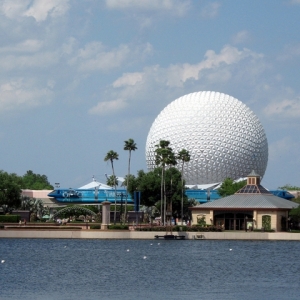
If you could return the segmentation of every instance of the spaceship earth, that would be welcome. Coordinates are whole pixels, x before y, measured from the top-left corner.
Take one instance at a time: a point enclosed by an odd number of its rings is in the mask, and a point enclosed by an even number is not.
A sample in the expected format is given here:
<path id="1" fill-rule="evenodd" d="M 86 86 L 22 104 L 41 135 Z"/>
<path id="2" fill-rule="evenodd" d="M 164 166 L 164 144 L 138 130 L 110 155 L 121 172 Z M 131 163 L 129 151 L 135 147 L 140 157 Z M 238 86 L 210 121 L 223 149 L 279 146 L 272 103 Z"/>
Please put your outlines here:
<path id="1" fill-rule="evenodd" d="M 185 149 L 190 153 L 190 161 L 184 164 L 183 175 L 187 185 L 208 184 L 222 182 L 225 178 L 237 179 L 245 177 L 253 170 L 263 177 L 267 166 L 268 158 L 268 144 L 264 129 L 258 118 L 245 104 L 231 96 L 222 93 L 210 91 L 202 91 L 185 95 L 173 101 L 163 109 L 154 121 L 147 136 L 146 147 L 146 161 L 149 172 L 155 168 L 155 155 L 156 145 L 162 140 L 170 141 L 170 146 L 175 154 Z M 180 171 L 182 164 L 179 160 L 176 166 Z"/>

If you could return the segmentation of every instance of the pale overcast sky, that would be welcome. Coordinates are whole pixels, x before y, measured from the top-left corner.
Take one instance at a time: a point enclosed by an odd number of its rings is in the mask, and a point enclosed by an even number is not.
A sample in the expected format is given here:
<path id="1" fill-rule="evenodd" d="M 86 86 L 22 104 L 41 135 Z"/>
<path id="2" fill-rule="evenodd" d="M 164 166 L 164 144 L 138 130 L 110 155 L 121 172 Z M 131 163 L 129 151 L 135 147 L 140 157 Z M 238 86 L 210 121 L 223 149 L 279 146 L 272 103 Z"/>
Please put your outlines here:
<path id="1" fill-rule="evenodd" d="M 113 150 L 119 153 L 119 160 L 115 162 L 117 176 L 127 175 L 128 152 L 123 150 L 124 141 L 133 137 L 139 149 L 132 154 L 132 174 L 143 168 L 146 172 L 145 145 L 148 132 L 155 118 L 163 108 L 178 97 L 195 91 L 212 90 L 228 94 L 245 103 L 257 115 L 265 129 L 269 145 L 269 159 L 267 168 L 262 184 L 270 189 L 287 184 L 300 186 L 300 29 L 300 0 L 266 0 L 262 1 L 244 0 L 219 1 L 163 0 L 0 0 L 0 169 L 10 173 L 25 174 L 27 170 L 46 175 L 51 183 L 59 182 L 62 187 L 79 187 L 89 182 L 94 174 L 98 181 L 105 182 L 105 173 L 111 174 L 111 165 L 103 160 L 107 152 Z"/>

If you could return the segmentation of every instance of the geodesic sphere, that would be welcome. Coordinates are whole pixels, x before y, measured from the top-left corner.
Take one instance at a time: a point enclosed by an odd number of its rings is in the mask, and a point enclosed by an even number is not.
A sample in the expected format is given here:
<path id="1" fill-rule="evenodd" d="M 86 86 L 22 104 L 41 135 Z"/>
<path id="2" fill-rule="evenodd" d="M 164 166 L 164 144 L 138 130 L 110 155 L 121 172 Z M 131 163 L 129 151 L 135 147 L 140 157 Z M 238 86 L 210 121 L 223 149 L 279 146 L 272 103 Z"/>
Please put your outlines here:
<path id="1" fill-rule="evenodd" d="M 189 162 L 184 164 L 184 179 L 188 185 L 223 182 L 225 178 L 237 179 L 248 175 L 253 170 L 262 177 L 265 173 L 268 159 L 268 144 L 264 130 L 259 120 L 247 106 L 240 101 L 228 95 L 219 92 L 203 91 L 189 94 L 176 99 L 163 109 L 152 125 L 147 137 L 146 148 L 146 159 L 148 171 L 155 169 L 155 154 L 156 146 L 160 140 L 170 141 L 170 146 L 176 154 L 183 149 L 188 150 L 191 157 Z M 177 168 L 181 171 L 182 162 L 178 161 Z"/>

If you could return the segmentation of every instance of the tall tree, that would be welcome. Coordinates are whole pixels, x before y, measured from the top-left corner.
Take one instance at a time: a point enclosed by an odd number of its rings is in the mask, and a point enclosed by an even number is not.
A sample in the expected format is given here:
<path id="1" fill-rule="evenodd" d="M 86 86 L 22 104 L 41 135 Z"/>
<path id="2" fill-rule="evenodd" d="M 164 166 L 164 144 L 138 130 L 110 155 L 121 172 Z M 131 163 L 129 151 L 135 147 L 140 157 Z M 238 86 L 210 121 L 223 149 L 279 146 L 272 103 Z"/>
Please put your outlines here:
<path id="1" fill-rule="evenodd" d="M 155 206 L 159 212 L 161 208 L 161 199 L 160 195 L 161 189 L 161 167 L 157 167 L 152 171 L 146 173 L 142 170 L 138 171 L 138 176 L 134 179 L 132 178 L 129 182 L 129 193 L 133 196 L 134 191 L 137 189 L 141 192 L 141 204 L 144 206 L 151 207 Z M 172 215 L 176 218 L 180 216 L 181 206 L 181 193 L 182 189 L 181 176 L 181 172 L 176 168 L 172 167 L 165 170 L 165 183 L 166 191 L 172 191 L 172 193 L 167 193 L 169 200 L 172 200 Z M 184 217 L 188 217 L 188 207 L 191 206 L 186 195 L 184 193 L 184 213 Z"/>
<path id="2" fill-rule="evenodd" d="M 0 170 L 0 206 L 2 206 L 4 212 L 10 212 L 14 209 L 18 208 L 21 204 L 21 190 L 19 185 L 13 180 L 13 176 L 12 176 L 6 172 L 4 172 Z"/>
<path id="3" fill-rule="evenodd" d="M 183 201 L 184 183 L 184 178 L 183 174 L 184 164 L 190 161 L 190 156 L 189 152 L 185 149 L 182 149 L 178 154 L 177 158 L 181 161 L 181 177 L 182 183 L 181 200 L 181 225 L 183 225 Z"/>
<path id="4" fill-rule="evenodd" d="M 171 165 L 176 162 L 175 161 L 175 157 L 171 147 L 169 147 L 170 143 L 170 142 L 165 140 L 161 140 L 155 147 L 156 147 L 155 154 L 155 161 L 156 165 L 161 167 L 161 216 L 164 224 L 165 224 L 166 218 L 166 198 L 165 179 L 165 170 L 167 165 Z M 163 208 L 164 206 L 164 210 L 163 212 Z"/>
<path id="5" fill-rule="evenodd" d="M 113 175 L 115 178 L 115 174 L 113 161 L 119 159 L 119 157 L 118 153 L 112 150 L 110 150 L 106 155 L 104 159 L 104 161 L 110 161 L 111 163 L 111 164 Z M 116 204 L 117 198 L 116 185 L 116 183 L 114 187 L 115 189 L 115 200 L 114 217 L 114 224 L 116 224 Z"/>
<path id="6" fill-rule="evenodd" d="M 124 150 L 128 151 L 129 152 L 128 165 L 128 169 L 126 186 L 126 190 L 125 207 L 125 219 L 126 221 L 127 213 L 127 206 L 128 192 L 128 188 L 127 188 L 129 185 L 130 172 L 131 154 L 131 152 L 137 150 L 137 148 L 136 144 L 133 139 L 132 140 L 131 138 L 126 141 L 124 141 Z"/>

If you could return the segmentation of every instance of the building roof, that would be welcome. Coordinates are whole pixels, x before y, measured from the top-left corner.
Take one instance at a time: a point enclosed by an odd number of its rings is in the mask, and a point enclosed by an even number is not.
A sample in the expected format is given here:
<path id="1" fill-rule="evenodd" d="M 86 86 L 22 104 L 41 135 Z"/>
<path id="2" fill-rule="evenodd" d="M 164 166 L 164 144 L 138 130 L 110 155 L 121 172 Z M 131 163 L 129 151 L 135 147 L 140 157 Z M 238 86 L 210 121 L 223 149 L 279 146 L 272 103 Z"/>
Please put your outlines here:
<path id="1" fill-rule="evenodd" d="M 242 188 L 235 193 L 236 194 L 271 194 L 269 195 L 273 194 L 270 192 L 261 185 L 259 184 L 255 185 L 247 185 Z"/>
<path id="2" fill-rule="evenodd" d="M 88 184 L 85 185 L 77 189 L 94 189 L 96 188 L 101 189 L 112 189 L 112 187 L 107 185 L 94 180 Z"/>
<path id="3" fill-rule="evenodd" d="M 235 194 L 230 196 L 202 204 L 196 207 L 200 209 L 202 208 L 221 209 L 264 209 L 290 209 L 298 207 L 299 204 L 291 201 L 280 198 L 271 194 Z"/>
<path id="4" fill-rule="evenodd" d="M 249 173 L 247 177 L 254 177 L 252 176 L 256 177 L 260 177 L 259 173 L 258 175 L 253 169 L 250 174 Z"/>
<path id="5" fill-rule="evenodd" d="M 216 200 L 202 204 L 196 207 L 200 209 L 208 208 L 215 209 L 290 209 L 298 207 L 299 204 L 276 196 L 260 185 L 258 180 L 253 184 L 249 184 L 249 183 L 239 190 L 233 195 L 229 196 Z M 260 176 L 253 170 L 247 177 L 255 177 L 259 178 Z"/>

